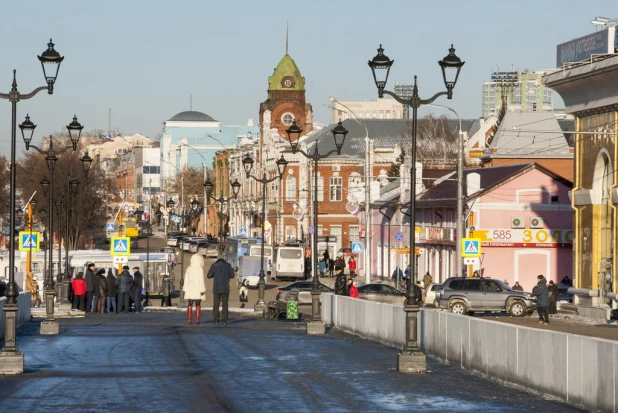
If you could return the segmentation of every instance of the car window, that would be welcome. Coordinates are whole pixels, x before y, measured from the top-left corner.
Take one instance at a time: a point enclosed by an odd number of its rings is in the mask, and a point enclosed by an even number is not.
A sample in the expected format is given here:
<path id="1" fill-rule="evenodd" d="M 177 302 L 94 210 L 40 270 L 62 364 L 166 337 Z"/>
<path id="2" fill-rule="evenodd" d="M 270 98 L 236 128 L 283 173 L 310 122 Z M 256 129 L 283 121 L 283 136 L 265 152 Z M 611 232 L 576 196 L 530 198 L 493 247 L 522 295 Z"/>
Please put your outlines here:
<path id="1" fill-rule="evenodd" d="M 431 290 L 432 291 L 438 291 L 440 287 L 440 285 L 436 284 L 434 285 L 432 285 Z"/>
<path id="2" fill-rule="evenodd" d="M 464 288 L 464 280 L 452 280 L 449 284 L 449 288 L 453 290 L 463 290 Z"/>
<path id="3" fill-rule="evenodd" d="M 502 288 L 494 282 L 492 281 L 483 281 L 483 290 L 487 292 L 502 292 Z"/>
<path id="4" fill-rule="evenodd" d="M 281 258 L 288 259 L 297 259 L 302 258 L 302 251 L 297 249 L 280 249 L 279 251 L 279 255 Z"/>
<path id="5" fill-rule="evenodd" d="M 465 280 L 466 288 L 469 291 L 480 291 L 481 289 L 481 281 L 479 280 Z"/>
<path id="6" fill-rule="evenodd" d="M 370 284 L 371 285 L 366 285 L 364 288 L 364 292 L 369 293 L 377 293 L 381 292 L 381 287 L 380 285 Z"/>
<path id="7" fill-rule="evenodd" d="M 386 285 L 382 285 L 381 288 L 381 292 L 384 293 L 388 294 L 392 294 L 396 292 L 396 290 L 390 286 Z"/>

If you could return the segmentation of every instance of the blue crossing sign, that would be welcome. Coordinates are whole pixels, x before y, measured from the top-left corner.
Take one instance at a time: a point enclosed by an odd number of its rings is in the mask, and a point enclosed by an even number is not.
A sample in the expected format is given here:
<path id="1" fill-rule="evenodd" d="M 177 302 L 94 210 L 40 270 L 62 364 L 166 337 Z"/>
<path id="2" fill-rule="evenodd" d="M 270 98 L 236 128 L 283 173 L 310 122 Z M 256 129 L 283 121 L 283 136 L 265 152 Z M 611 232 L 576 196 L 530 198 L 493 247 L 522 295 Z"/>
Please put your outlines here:
<path id="1" fill-rule="evenodd" d="M 312 225 L 311 225 L 308 230 L 308 231 L 310 234 L 314 234 L 315 231 L 315 227 Z"/>
<path id="2" fill-rule="evenodd" d="M 19 251 L 40 251 L 39 245 L 40 237 L 40 233 L 38 232 L 23 231 L 19 233 Z"/>
<path id="3" fill-rule="evenodd" d="M 240 236 L 247 236 L 248 232 L 247 228 L 246 228 L 242 227 L 244 228 L 240 228 L 239 233 Z"/>
<path id="4" fill-rule="evenodd" d="M 462 257 L 481 257 L 481 240 L 478 238 L 462 238 Z"/>
<path id="5" fill-rule="evenodd" d="M 398 231 L 393 234 L 394 241 L 400 242 L 404 240 L 405 236 L 403 232 L 399 231 Z"/>
<path id="6" fill-rule="evenodd" d="M 106 231 L 114 231 L 115 227 L 113 222 L 108 222 L 106 225 Z"/>
<path id="7" fill-rule="evenodd" d="M 358 254 L 362 253 L 363 249 L 363 244 L 360 242 L 353 242 L 351 247 L 352 253 Z"/>
<path id="8" fill-rule="evenodd" d="M 130 254 L 130 237 L 112 237 L 110 247 L 111 245 L 111 252 L 110 250 L 112 256 L 121 256 Z"/>

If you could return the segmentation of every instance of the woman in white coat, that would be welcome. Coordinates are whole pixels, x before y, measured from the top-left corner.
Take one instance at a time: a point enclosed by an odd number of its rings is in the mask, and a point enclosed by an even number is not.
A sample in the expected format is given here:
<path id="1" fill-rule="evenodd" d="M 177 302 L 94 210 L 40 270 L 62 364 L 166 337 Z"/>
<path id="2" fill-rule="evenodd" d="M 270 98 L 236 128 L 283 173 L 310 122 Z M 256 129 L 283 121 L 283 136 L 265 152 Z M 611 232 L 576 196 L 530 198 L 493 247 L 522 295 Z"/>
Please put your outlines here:
<path id="1" fill-rule="evenodd" d="M 192 324 L 192 310 L 194 304 L 196 307 L 196 324 L 200 324 L 201 300 L 205 298 L 204 261 L 203 255 L 198 254 L 194 254 L 191 258 L 190 264 L 185 273 L 183 286 L 184 298 L 188 301 L 187 312 L 189 324 Z"/>

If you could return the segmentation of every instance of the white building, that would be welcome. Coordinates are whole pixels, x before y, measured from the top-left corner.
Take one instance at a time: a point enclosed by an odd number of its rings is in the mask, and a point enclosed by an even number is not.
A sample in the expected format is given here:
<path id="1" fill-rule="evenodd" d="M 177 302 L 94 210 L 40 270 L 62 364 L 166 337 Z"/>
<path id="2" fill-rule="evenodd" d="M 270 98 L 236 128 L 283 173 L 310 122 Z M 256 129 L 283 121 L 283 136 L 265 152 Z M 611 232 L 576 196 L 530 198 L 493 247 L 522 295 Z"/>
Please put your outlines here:
<path id="1" fill-rule="evenodd" d="M 343 121 L 354 116 L 349 113 L 350 111 L 359 118 L 366 119 L 404 119 L 404 106 L 393 99 L 387 98 L 383 99 L 377 99 L 369 101 L 334 101 L 331 106 L 331 123 L 335 124 L 339 121 Z"/>

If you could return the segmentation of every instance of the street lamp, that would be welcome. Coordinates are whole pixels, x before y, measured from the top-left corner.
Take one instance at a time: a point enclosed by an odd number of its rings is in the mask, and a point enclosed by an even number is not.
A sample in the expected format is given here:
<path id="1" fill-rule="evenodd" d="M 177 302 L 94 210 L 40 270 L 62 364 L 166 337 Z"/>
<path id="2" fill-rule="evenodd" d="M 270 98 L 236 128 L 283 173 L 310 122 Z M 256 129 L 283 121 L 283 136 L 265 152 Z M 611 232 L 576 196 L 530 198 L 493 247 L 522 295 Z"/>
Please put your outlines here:
<path id="1" fill-rule="evenodd" d="M 248 153 L 242 160 L 243 165 L 247 178 L 251 178 L 262 184 L 262 221 L 261 236 L 262 240 L 260 254 L 260 269 L 258 287 L 259 290 L 258 299 L 254 307 L 254 311 L 263 311 L 268 308 L 264 300 L 265 290 L 264 256 L 265 248 L 265 235 L 266 207 L 265 205 L 267 184 L 273 182 L 278 179 L 281 180 L 289 162 L 281 154 L 281 158 L 276 161 L 276 163 L 278 170 L 278 175 L 268 179 L 264 169 L 261 180 L 250 174 L 254 164 L 254 160 Z"/>
<path id="2" fill-rule="evenodd" d="M 24 358 L 16 344 L 16 314 L 18 310 L 17 298 L 19 294 L 18 287 L 15 282 L 15 218 L 16 196 L 16 122 L 17 101 L 30 99 L 43 90 L 47 90 L 49 94 L 53 94 L 53 89 L 63 57 L 54 49 L 54 45 L 50 39 L 48 47 L 38 58 L 42 66 L 47 85 L 36 89 L 28 94 L 22 94 L 17 90 L 16 70 L 13 70 L 13 78 L 12 87 L 9 93 L 0 93 L 0 99 L 10 100 L 12 106 L 11 127 L 10 189 L 9 212 L 10 217 L 9 228 L 9 277 L 4 308 L 5 314 L 5 344 L 2 350 L 4 356 L 0 365 L 0 372 L 6 374 L 18 374 L 23 373 Z"/>
<path id="3" fill-rule="evenodd" d="M 309 154 L 298 148 L 299 138 L 303 130 L 297 125 L 295 120 L 292 124 L 286 131 L 287 135 L 293 154 L 299 153 L 308 159 L 313 160 L 314 182 L 313 211 L 313 224 L 315 231 L 313 231 L 313 250 L 312 254 L 313 260 L 313 278 L 311 294 L 312 298 L 312 314 L 311 319 L 307 324 L 307 334 L 320 335 L 325 333 L 325 326 L 321 319 L 319 304 L 320 291 L 317 267 L 317 239 L 318 217 L 318 161 L 328 157 L 335 152 L 340 155 L 348 131 L 343 126 L 341 122 L 331 131 L 335 142 L 336 149 L 324 154 L 318 153 L 318 142 L 314 142 L 314 150 L 313 154 Z"/>
<path id="4" fill-rule="evenodd" d="M 24 140 L 27 144 L 28 151 L 31 147 L 44 156 L 50 175 L 50 180 L 44 179 L 41 183 L 45 194 L 49 191 L 48 203 L 49 211 L 48 215 L 49 219 L 49 239 L 52 243 L 54 232 L 53 225 L 54 183 L 54 169 L 59 155 L 70 149 L 75 152 L 81 136 L 82 125 L 77 122 L 75 115 L 72 123 L 67 126 L 71 142 L 71 145 L 56 150 L 54 147 L 53 137 L 50 135 L 49 148 L 45 150 L 31 144 L 33 132 L 36 127 L 27 115 L 25 122 L 19 125 Z M 52 248 L 49 248 L 49 265 L 44 284 L 44 292 L 46 304 L 46 319 L 41 323 L 40 334 L 58 334 L 59 328 L 58 323 L 54 317 L 54 306 L 55 284 L 53 277 L 53 255 Z M 81 160 L 84 171 L 90 167 L 92 160 L 88 161 L 87 153 Z M 62 280 L 61 273 L 61 260 L 59 259 L 58 265 L 60 281 Z M 69 186 L 76 186 L 76 183 L 71 184 L 71 180 L 69 179 Z M 66 290 L 68 297 L 68 284 Z"/>
<path id="5" fill-rule="evenodd" d="M 147 243 L 146 259 L 145 282 L 145 295 L 146 297 L 145 306 L 150 306 L 151 304 L 149 300 L 150 285 L 149 268 L 150 270 L 149 255 L 150 251 L 149 240 L 152 234 L 151 224 L 150 221 L 150 217 L 148 217 L 147 222 L 147 231 L 146 235 Z M 139 207 L 138 209 L 134 211 L 134 215 L 137 221 L 143 221 L 143 217 L 145 216 L 145 211 Z M 162 212 L 157 211 L 158 215 Z"/>
<path id="6" fill-rule="evenodd" d="M 413 109 L 412 126 L 412 132 L 410 180 L 410 250 L 409 254 L 410 274 L 406 288 L 406 299 L 404 309 L 406 313 L 406 345 L 399 355 L 398 360 L 398 370 L 403 372 L 416 373 L 426 373 L 426 357 L 420 350 L 418 343 L 417 328 L 419 306 L 414 302 L 413 289 L 416 285 L 415 230 L 416 165 L 417 119 L 417 113 L 420 106 L 430 104 L 439 97 L 445 95 L 450 99 L 461 69 L 465 62 L 455 55 L 455 50 L 452 45 L 447 56 L 437 63 L 441 66 L 444 82 L 447 90 L 436 94 L 428 99 L 421 99 L 418 94 L 417 77 L 414 76 L 413 94 L 408 98 L 403 98 L 385 89 L 389 73 L 394 61 L 383 54 L 384 50 L 380 44 L 378 53 L 372 60 L 368 61 L 378 92 L 379 99 L 385 94 L 393 97 L 396 101 Z"/>
<path id="7" fill-rule="evenodd" d="M 232 196 L 227 198 L 223 197 L 222 192 L 218 198 L 212 195 L 214 185 L 208 176 L 203 185 L 206 190 L 206 195 L 208 200 L 212 199 L 215 203 L 219 203 L 220 206 L 228 202 L 233 199 L 237 198 L 241 185 L 236 178 L 231 185 L 232 189 Z M 219 252 L 223 251 L 223 237 L 222 218 L 220 215 L 219 220 Z M 205 208 L 209 205 L 213 205 L 208 203 Z M 219 213 L 222 214 L 221 210 Z"/>

